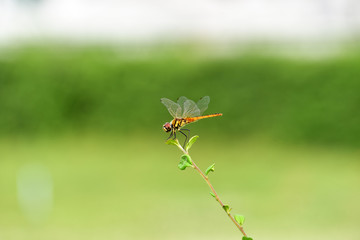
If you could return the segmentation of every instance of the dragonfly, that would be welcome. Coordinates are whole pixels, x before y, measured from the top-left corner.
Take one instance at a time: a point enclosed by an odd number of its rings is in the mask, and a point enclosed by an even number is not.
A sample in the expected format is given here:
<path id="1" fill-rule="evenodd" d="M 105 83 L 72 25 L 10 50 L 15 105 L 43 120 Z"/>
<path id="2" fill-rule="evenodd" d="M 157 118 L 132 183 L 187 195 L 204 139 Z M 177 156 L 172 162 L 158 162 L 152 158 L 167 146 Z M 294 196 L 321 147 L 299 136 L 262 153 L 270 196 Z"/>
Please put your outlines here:
<path id="1" fill-rule="evenodd" d="M 190 123 L 192 123 L 202 119 L 214 117 L 218 116 L 222 116 L 222 113 L 217 113 L 206 115 L 202 115 L 208 107 L 210 100 L 210 96 L 205 96 L 200 99 L 197 103 L 183 96 L 178 98 L 177 103 L 169 99 L 165 98 L 161 98 L 161 103 L 163 103 L 166 107 L 173 118 L 173 121 L 167 122 L 163 125 L 163 130 L 166 132 L 170 132 L 169 140 L 172 136 L 175 140 L 177 131 L 185 136 L 184 148 L 189 136 L 182 131 L 187 131 L 190 136 L 190 130 L 182 128 L 184 126 Z"/>

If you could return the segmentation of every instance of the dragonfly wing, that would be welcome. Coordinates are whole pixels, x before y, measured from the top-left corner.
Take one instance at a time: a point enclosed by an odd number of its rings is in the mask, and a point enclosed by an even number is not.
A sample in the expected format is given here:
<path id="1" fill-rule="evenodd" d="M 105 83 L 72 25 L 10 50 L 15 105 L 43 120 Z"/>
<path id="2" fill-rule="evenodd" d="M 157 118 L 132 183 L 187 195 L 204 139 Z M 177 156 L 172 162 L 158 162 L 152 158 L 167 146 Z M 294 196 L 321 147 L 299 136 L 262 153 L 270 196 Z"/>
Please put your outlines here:
<path id="1" fill-rule="evenodd" d="M 208 105 L 210 101 L 210 97 L 209 96 L 205 96 L 203 97 L 197 102 L 197 106 L 200 111 L 200 115 L 201 115 L 205 112 L 208 107 Z"/>
<path id="2" fill-rule="evenodd" d="M 184 96 L 182 96 L 178 98 L 177 102 L 182 108 L 183 109 L 184 104 L 186 100 L 189 100 Z"/>
<path id="3" fill-rule="evenodd" d="M 184 104 L 186 100 L 189 100 L 184 96 L 182 96 L 178 98 L 177 102 L 181 108 L 183 111 L 184 109 Z M 183 112 L 181 112 L 181 117 L 183 114 Z"/>
<path id="4" fill-rule="evenodd" d="M 180 105 L 176 103 L 169 99 L 165 98 L 161 98 L 161 103 L 163 103 L 167 108 L 170 114 L 175 118 L 181 118 L 181 109 Z"/>
<path id="5" fill-rule="evenodd" d="M 200 111 L 195 102 L 189 99 L 184 102 L 184 107 L 183 111 L 182 118 L 193 117 L 200 116 Z"/>

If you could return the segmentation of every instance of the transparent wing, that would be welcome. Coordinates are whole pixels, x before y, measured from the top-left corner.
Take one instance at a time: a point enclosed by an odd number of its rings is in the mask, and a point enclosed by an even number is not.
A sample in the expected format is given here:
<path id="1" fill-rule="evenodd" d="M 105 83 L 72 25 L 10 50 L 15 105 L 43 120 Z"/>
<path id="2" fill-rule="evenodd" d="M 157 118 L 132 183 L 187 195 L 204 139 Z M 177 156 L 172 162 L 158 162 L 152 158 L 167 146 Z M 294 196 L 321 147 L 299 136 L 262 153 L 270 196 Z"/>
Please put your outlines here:
<path id="1" fill-rule="evenodd" d="M 167 108 L 170 114 L 175 118 L 181 118 L 181 109 L 180 105 L 176 103 L 169 99 L 165 98 L 161 98 L 161 103 L 163 103 Z"/>
<path id="2" fill-rule="evenodd" d="M 210 102 L 210 98 L 209 96 L 205 96 L 203 97 L 197 102 L 197 106 L 200 111 L 200 115 L 202 115 L 208 107 L 208 105 Z"/>
<path id="3" fill-rule="evenodd" d="M 184 96 L 182 96 L 178 98 L 177 102 L 183 111 L 184 107 L 184 104 L 186 100 L 189 100 Z M 181 117 L 183 114 L 183 112 L 181 112 Z"/>
<path id="4" fill-rule="evenodd" d="M 194 101 L 187 99 L 184 103 L 184 107 L 183 111 L 182 118 L 193 117 L 201 116 L 200 115 L 200 111 L 199 109 Z"/>

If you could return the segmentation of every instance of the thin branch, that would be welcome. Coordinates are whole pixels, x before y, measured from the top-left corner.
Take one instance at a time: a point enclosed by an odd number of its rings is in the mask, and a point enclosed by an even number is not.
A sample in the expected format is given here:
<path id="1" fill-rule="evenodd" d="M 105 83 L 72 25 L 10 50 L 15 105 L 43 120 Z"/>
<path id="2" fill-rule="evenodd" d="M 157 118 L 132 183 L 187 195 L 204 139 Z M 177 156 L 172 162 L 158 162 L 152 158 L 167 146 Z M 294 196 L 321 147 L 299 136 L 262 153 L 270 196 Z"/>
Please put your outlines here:
<path id="1" fill-rule="evenodd" d="M 199 172 L 199 173 L 206 182 L 215 196 L 215 198 L 219 203 L 224 210 L 224 205 L 219 196 L 216 192 L 214 188 L 210 182 L 208 178 L 195 163 L 196 162 L 192 161 L 193 168 L 197 171 Z M 247 236 L 242 226 L 238 223 L 230 213 L 231 212 L 226 212 L 228 216 L 231 220 L 237 227 L 242 233 L 246 238 Z M 184 154 L 189 155 L 189 153 L 180 145 L 178 145 L 179 148 Z"/>

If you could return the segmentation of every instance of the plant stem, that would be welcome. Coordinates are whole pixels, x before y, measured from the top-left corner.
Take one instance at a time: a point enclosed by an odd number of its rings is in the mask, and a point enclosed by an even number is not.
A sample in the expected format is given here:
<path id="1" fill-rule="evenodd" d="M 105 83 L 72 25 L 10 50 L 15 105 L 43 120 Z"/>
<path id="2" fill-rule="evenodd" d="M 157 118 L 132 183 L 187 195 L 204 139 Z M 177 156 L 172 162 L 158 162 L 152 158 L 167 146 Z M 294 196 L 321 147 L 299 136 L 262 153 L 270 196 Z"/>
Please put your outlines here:
<path id="1" fill-rule="evenodd" d="M 208 178 L 201 170 L 196 164 L 193 160 L 192 162 L 193 168 L 199 173 L 206 182 L 215 196 L 215 198 L 219 203 L 224 210 L 224 205 L 219 196 L 216 192 L 214 188 L 210 182 Z M 228 216 L 231 220 L 237 227 L 242 233 L 246 238 L 247 236 L 242 226 L 238 223 L 230 213 L 229 211 L 227 212 L 226 212 Z M 187 155 L 189 155 L 189 154 L 184 148 L 179 145 L 178 146 L 183 153 Z"/>

